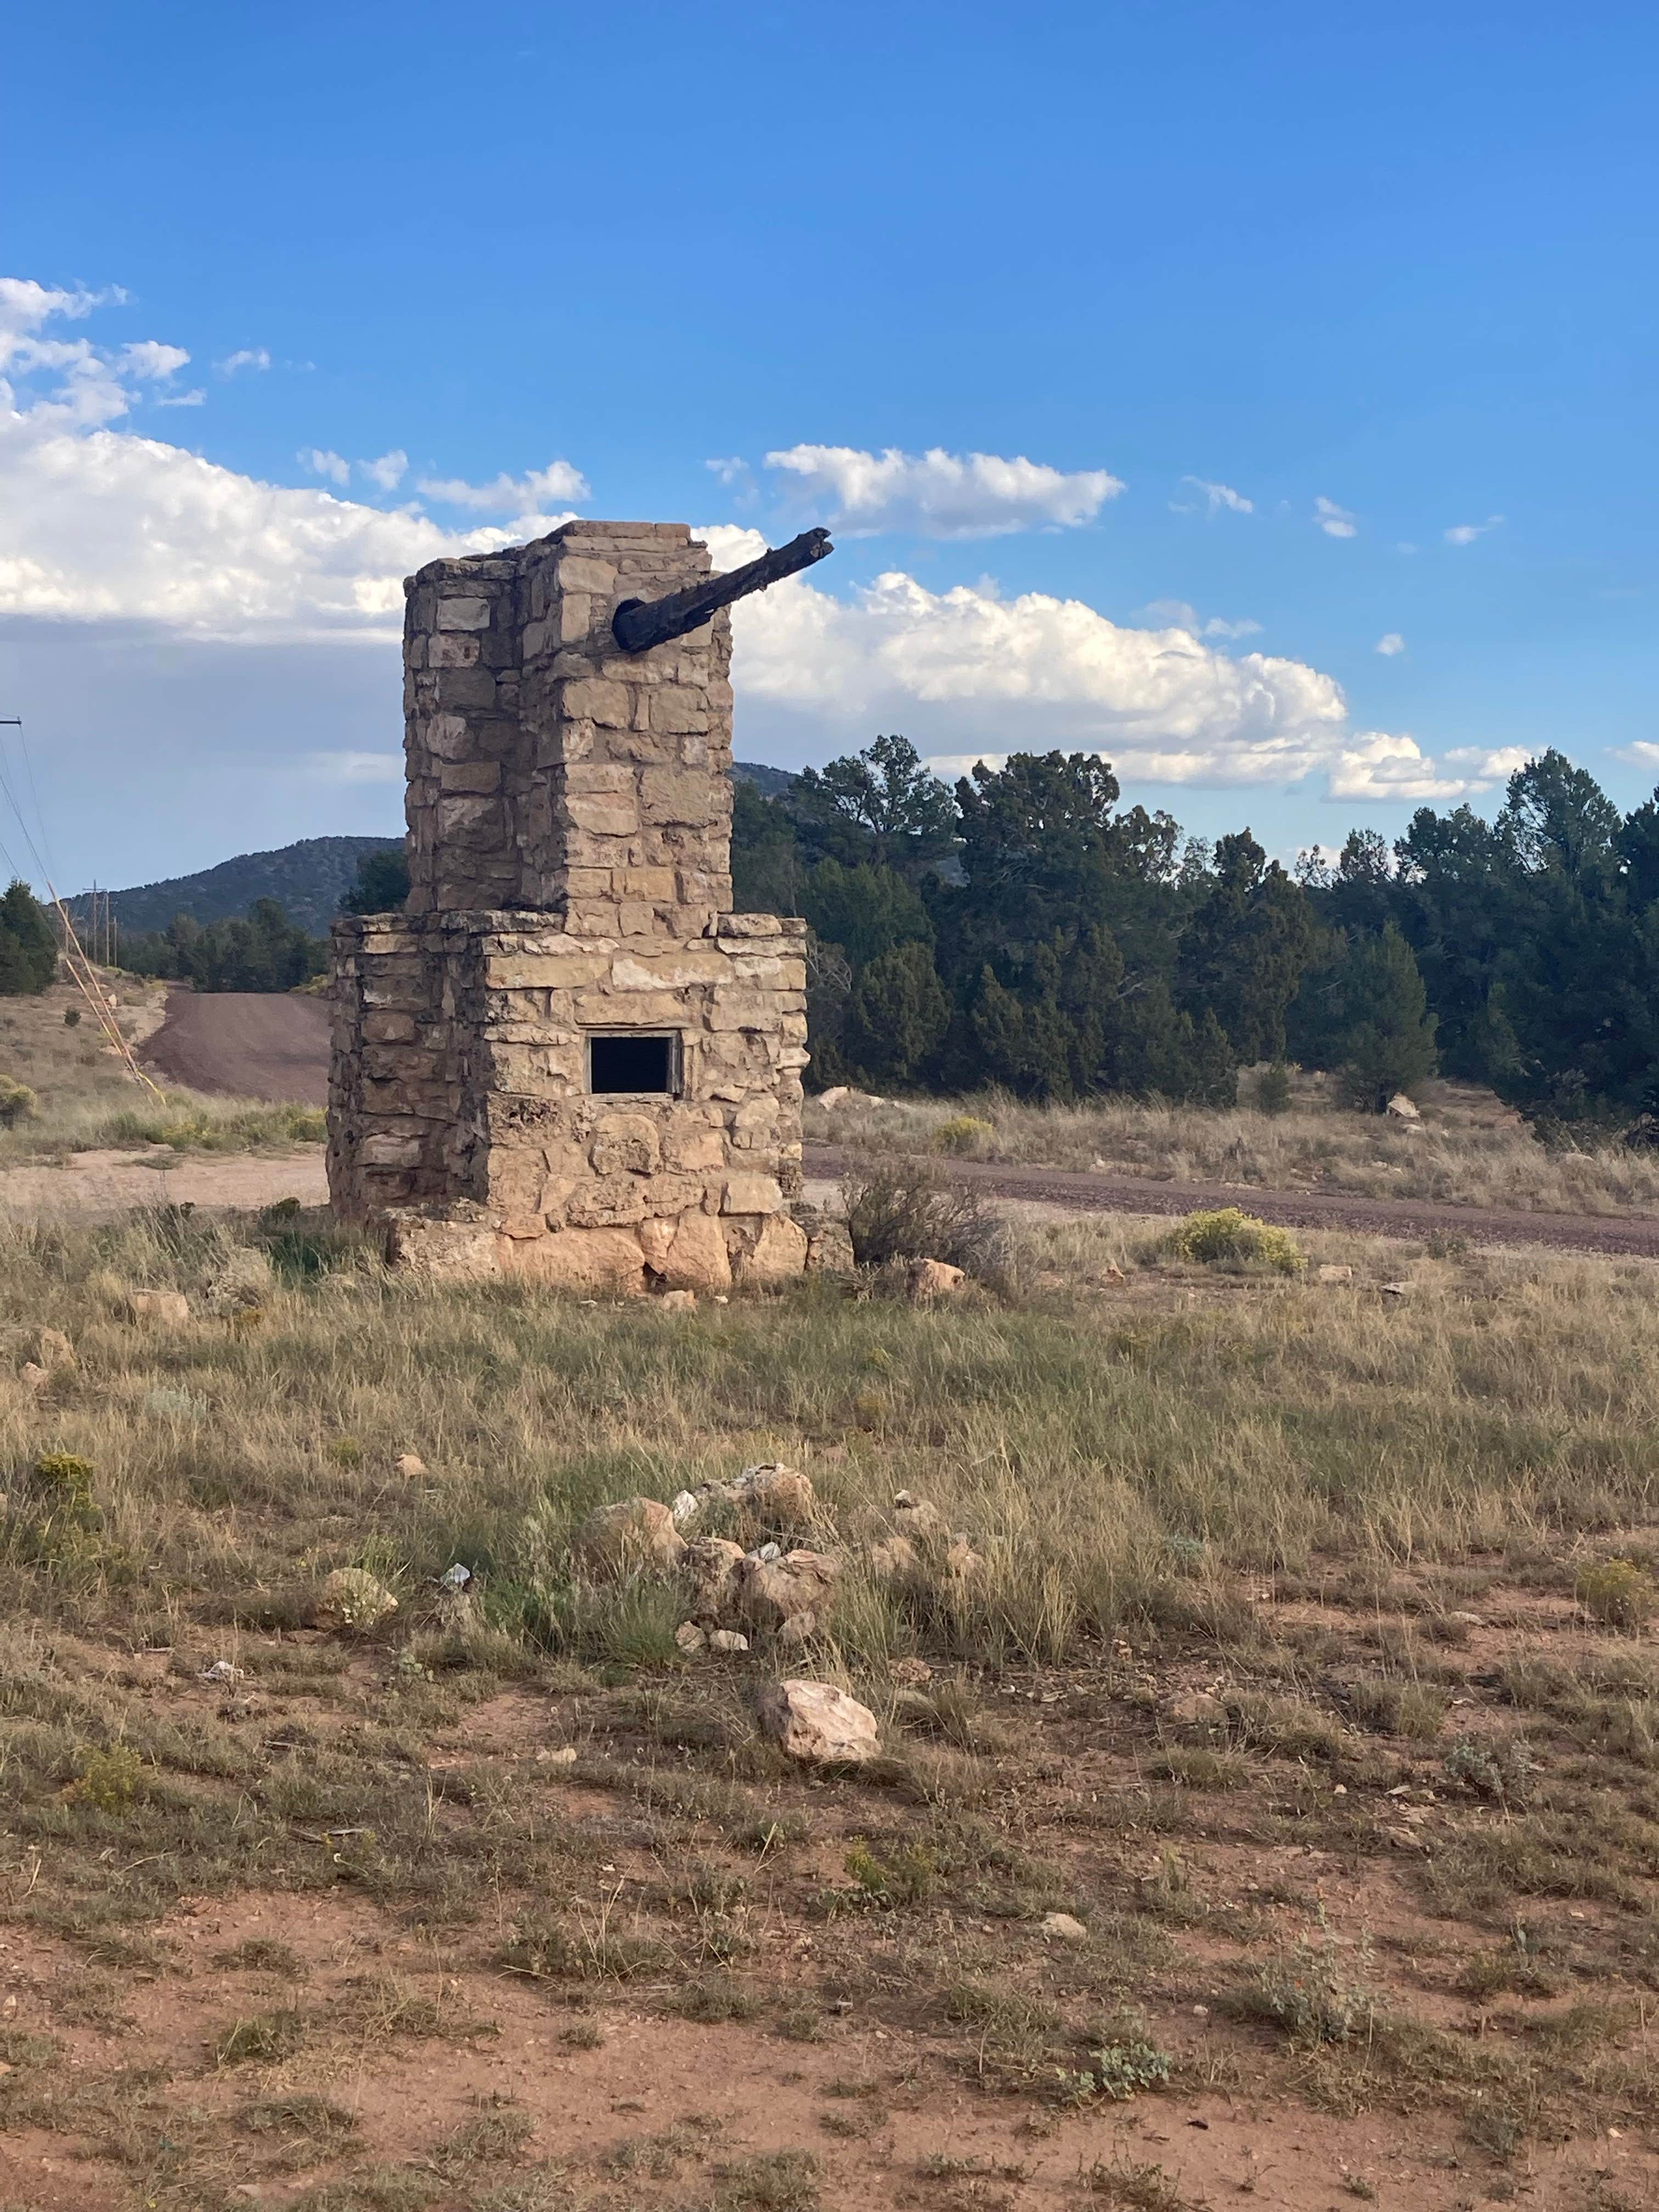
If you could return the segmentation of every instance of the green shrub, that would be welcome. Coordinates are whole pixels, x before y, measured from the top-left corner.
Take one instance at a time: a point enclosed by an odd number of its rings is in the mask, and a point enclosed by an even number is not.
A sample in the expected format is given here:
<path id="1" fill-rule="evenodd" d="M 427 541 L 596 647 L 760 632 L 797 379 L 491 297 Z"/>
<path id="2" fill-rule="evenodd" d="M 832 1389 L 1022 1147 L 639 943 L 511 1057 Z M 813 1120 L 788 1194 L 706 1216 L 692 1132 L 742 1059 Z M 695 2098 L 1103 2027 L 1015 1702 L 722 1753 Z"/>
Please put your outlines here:
<path id="1" fill-rule="evenodd" d="M 71 1028 L 78 1026 L 82 1018 L 80 1009 L 72 1006 L 66 1009 L 64 1015 L 64 1026 Z"/>
<path id="2" fill-rule="evenodd" d="M 1528 1745 L 1523 1738 L 1475 1739 L 1466 1735 L 1458 1737 L 1448 1750 L 1443 1764 L 1448 1779 L 1469 1790 L 1474 1794 L 1509 1807 L 1525 1803 L 1537 1763 Z"/>
<path id="3" fill-rule="evenodd" d="M 1629 1559 L 1615 1558 L 1588 1564 L 1579 1573 L 1575 1583 L 1575 1596 L 1581 1607 L 1594 1619 L 1606 1626 L 1629 1630 L 1638 1628 L 1653 1612 L 1656 1592 L 1652 1577 Z"/>
<path id="4" fill-rule="evenodd" d="M 1175 1257 L 1205 1265 L 1240 1268 L 1258 1267 L 1287 1275 L 1300 1272 L 1306 1264 L 1304 1256 L 1286 1231 L 1267 1224 L 1233 1207 L 1189 1214 L 1164 1239 L 1164 1249 Z"/>
<path id="5" fill-rule="evenodd" d="M 1292 1093 L 1288 1069 L 1283 1062 L 1274 1062 L 1264 1069 L 1256 1079 L 1254 1102 L 1257 1110 L 1269 1115 L 1277 1116 L 1288 1111 L 1292 1103 Z"/>
<path id="6" fill-rule="evenodd" d="M 1273 2021 L 1298 2044 L 1346 2043 L 1369 2032 L 1376 2018 L 1376 2002 L 1365 1975 L 1370 1960 L 1364 1947 L 1344 1948 L 1327 1935 L 1316 1943 L 1301 1938 L 1290 1949 L 1265 1962 L 1234 2002 L 1234 2008 L 1248 2015 Z"/>
<path id="7" fill-rule="evenodd" d="M 1063 2101 L 1082 2105 L 1100 2095 L 1114 2101 L 1126 2101 L 1142 2090 L 1161 2087 L 1170 2080 L 1170 2057 L 1157 2045 L 1141 2038 L 1112 2044 L 1091 2051 L 1091 2067 L 1081 2072 L 1057 2069 Z"/>
<path id="8" fill-rule="evenodd" d="M 1006 1225 L 976 1188 L 947 1181 L 926 1160 L 898 1159 L 864 1164 L 849 1174 L 843 1185 L 848 1231 L 859 1266 L 876 1267 L 927 1257 L 955 1265 L 981 1281 L 996 1282 L 1006 1278 L 1011 1249 Z"/>
<path id="9" fill-rule="evenodd" d="M 82 1526 L 94 1525 L 100 1516 L 91 1488 L 94 1469 L 90 1462 L 75 1455 L 59 1452 L 46 1454 L 37 1461 L 31 1473 L 31 1488 L 54 1516 Z"/>
<path id="10" fill-rule="evenodd" d="M 88 1749 L 81 1753 L 81 1772 L 70 1789 L 73 1798 L 107 1814 L 118 1815 L 129 1810 L 137 1798 L 143 1770 L 139 1755 L 131 1746 L 118 1743 L 104 1748 Z"/>
<path id="11" fill-rule="evenodd" d="M 0 1127 L 10 1127 L 36 1118 L 40 1108 L 36 1093 L 26 1085 L 9 1076 L 0 1073 Z"/>
<path id="12" fill-rule="evenodd" d="M 972 1154 L 983 1143 L 994 1136 L 994 1126 L 987 1120 L 965 1113 L 949 1117 L 934 1131 L 933 1141 L 936 1149 L 943 1152 L 958 1155 Z"/>

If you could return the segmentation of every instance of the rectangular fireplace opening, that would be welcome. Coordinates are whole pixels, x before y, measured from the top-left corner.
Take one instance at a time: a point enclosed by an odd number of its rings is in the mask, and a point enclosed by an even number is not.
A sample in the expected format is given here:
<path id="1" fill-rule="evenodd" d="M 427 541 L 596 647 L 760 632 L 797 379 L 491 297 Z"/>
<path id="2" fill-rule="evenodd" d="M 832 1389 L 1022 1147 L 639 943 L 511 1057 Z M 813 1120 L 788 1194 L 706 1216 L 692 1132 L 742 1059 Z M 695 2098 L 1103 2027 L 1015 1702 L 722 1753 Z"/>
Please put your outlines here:
<path id="1" fill-rule="evenodd" d="M 680 1038 L 676 1033 L 631 1034 L 592 1034 L 588 1040 L 588 1090 L 594 1095 L 677 1095 L 680 1088 Z"/>

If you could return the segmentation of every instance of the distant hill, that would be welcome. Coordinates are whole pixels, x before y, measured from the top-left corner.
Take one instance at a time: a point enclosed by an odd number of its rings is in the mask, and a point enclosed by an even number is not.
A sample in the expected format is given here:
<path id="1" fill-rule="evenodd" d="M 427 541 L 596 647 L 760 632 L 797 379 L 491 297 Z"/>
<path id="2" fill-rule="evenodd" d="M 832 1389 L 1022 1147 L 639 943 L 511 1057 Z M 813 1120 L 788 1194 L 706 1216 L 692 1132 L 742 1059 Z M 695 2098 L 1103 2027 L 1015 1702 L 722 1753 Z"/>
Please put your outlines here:
<path id="1" fill-rule="evenodd" d="M 182 913 L 204 924 L 244 915 L 258 898 L 277 898 L 290 918 L 316 935 L 325 935 L 343 892 L 355 884 L 361 856 L 402 845 L 401 837 L 335 836 L 307 839 L 274 850 L 240 855 L 198 873 L 111 892 L 109 904 L 123 931 L 136 934 L 161 929 Z M 764 764 L 734 762 L 734 774 L 753 784 L 765 797 L 778 796 L 794 780 L 790 773 Z M 79 923 L 88 914 L 86 893 L 68 902 Z"/>
<path id="2" fill-rule="evenodd" d="M 402 845 L 400 837 L 335 836 L 303 840 L 278 849 L 240 855 L 198 873 L 111 892 L 110 905 L 124 933 L 138 933 L 163 928 L 181 913 L 204 924 L 244 915 L 257 899 L 268 896 L 280 900 L 289 917 L 316 935 L 325 934 L 343 891 L 355 883 L 361 855 Z M 84 894 L 69 902 L 79 920 L 87 913 Z"/>

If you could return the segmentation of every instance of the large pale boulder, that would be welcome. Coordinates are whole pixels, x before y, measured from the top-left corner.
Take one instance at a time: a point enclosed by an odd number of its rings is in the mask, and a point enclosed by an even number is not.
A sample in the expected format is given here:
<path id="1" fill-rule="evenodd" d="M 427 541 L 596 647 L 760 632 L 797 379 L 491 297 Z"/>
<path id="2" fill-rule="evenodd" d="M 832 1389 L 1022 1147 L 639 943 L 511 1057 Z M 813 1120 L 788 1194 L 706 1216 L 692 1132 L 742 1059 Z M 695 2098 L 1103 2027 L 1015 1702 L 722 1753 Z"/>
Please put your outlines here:
<path id="1" fill-rule="evenodd" d="M 599 1507 L 591 1512 L 577 1531 L 571 1548 L 583 1568 L 593 1578 L 617 1578 L 631 1572 L 672 1573 L 678 1569 L 687 1548 L 669 1508 L 653 1499 L 641 1496 Z"/>
<path id="2" fill-rule="evenodd" d="M 644 1258 L 638 1236 L 620 1226 L 568 1228 L 537 1239 L 501 1239 L 501 1264 L 506 1272 L 532 1278 L 548 1285 L 587 1295 L 609 1296 L 642 1294 L 645 1288 Z"/>
<path id="3" fill-rule="evenodd" d="M 763 1688 L 757 1703 L 761 1733 L 797 1762 L 812 1765 L 863 1765 L 879 1752 L 878 1728 L 872 1711 L 831 1684 L 793 1678 Z"/>
<path id="4" fill-rule="evenodd" d="M 190 1322 L 190 1310 L 187 1299 L 183 1293 L 164 1290 L 135 1290 L 126 1293 L 125 1304 L 129 1317 L 136 1322 L 170 1328 L 184 1327 Z"/>
<path id="5" fill-rule="evenodd" d="M 732 1278 L 730 1260 L 722 1229 L 717 1218 L 698 1210 L 686 1212 L 680 1218 L 660 1261 L 651 1260 L 652 1267 L 669 1289 L 683 1289 L 716 1294 L 731 1290 Z"/>
<path id="6" fill-rule="evenodd" d="M 427 1215 L 414 1208 L 388 1209 L 385 1217 L 387 1261 L 393 1266 L 406 1270 L 420 1279 L 436 1282 L 485 1280 L 496 1275 L 503 1263 L 497 1253 L 501 1240 L 481 1208 L 470 1214 L 457 1206 L 446 1218 Z"/>
<path id="7" fill-rule="evenodd" d="M 913 1304 L 929 1304 L 944 1297 L 951 1296 L 961 1289 L 966 1279 L 965 1270 L 931 1257 L 914 1261 L 909 1267 L 907 1277 L 907 1296 Z"/>
<path id="8" fill-rule="evenodd" d="M 799 1635 L 822 1632 L 831 1609 L 840 1569 L 836 1560 L 807 1549 L 798 1549 L 774 1560 L 747 1555 L 732 1571 L 730 1608 L 736 1616 L 759 1631 L 776 1635 L 789 1624 L 799 1622 Z"/>
<path id="9" fill-rule="evenodd" d="M 805 1271 L 809 1242 L 804 1231 L 785 1213 L 773 1213 L 764 1220 L 753 1249 L 739 1262 L 738 1279 L 744 1288 L 772 1288 L 795 1279 Z"/>

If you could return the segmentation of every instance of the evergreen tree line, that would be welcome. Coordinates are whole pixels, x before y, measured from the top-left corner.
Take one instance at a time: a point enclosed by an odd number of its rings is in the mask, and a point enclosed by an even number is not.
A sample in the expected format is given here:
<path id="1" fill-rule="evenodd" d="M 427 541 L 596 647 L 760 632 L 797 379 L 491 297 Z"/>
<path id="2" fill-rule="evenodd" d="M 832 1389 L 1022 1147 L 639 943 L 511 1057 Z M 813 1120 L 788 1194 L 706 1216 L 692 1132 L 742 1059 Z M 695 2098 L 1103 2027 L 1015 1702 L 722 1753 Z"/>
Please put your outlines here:
<path id="1" fill-rule="evenodd" d="M 1314 849 L 1288 874 L 1245 829 L 1213 843 L 1185 837 L 1170 814 L 1123 807 L 1110 766 L 1086 754 L 1015 755 L 948 787 L 926 771 L 907 740 L 890 735 L 767 799 L 741 782 L 736 791 L 732 864 L 738 908 L 804 915 L 809 923 L 809 1006 L 815 1081 L 959 1090 L 994 1080 L 1027 1098 L 1066 1101 L 1115 1091 L 1198 1103 L 1232 1103 L 1240 1066 L 1287 1060 L 1336 1071 L 1352 1103 L 1376 1109 L 1436 1071 L 1486 1082 L 1533 1115 L 1612 1121 L 1659 1106 L 1659 795 L 1626 817 L 1583 771 L 1552 750 L 1514 775 L 1497 818 L 1422 808 L 1392 848 L 1373 831 L 1355 831 L 1334 859 Z"/>
<path id="2" fill-rule="evenodd" d="M 323 971 L 328 962 L 329 946 L 289 920 L 281 902 L 272 897 L 255 900 L 246 915 L 203 924 L 180 914 L 165 930 L 122 939 L 121 966 L 132 973 L 187 981 L 200 992 L 282 992 L 305 983 Z"/>
<path id="3" fill-rule="evenodd" d="M 57 966 L 58 948 L 56 934 L 46 912 L 23 880 L 15 878 L 0 899 L 0 995 L 40 994 L 53 981 Z"/>

